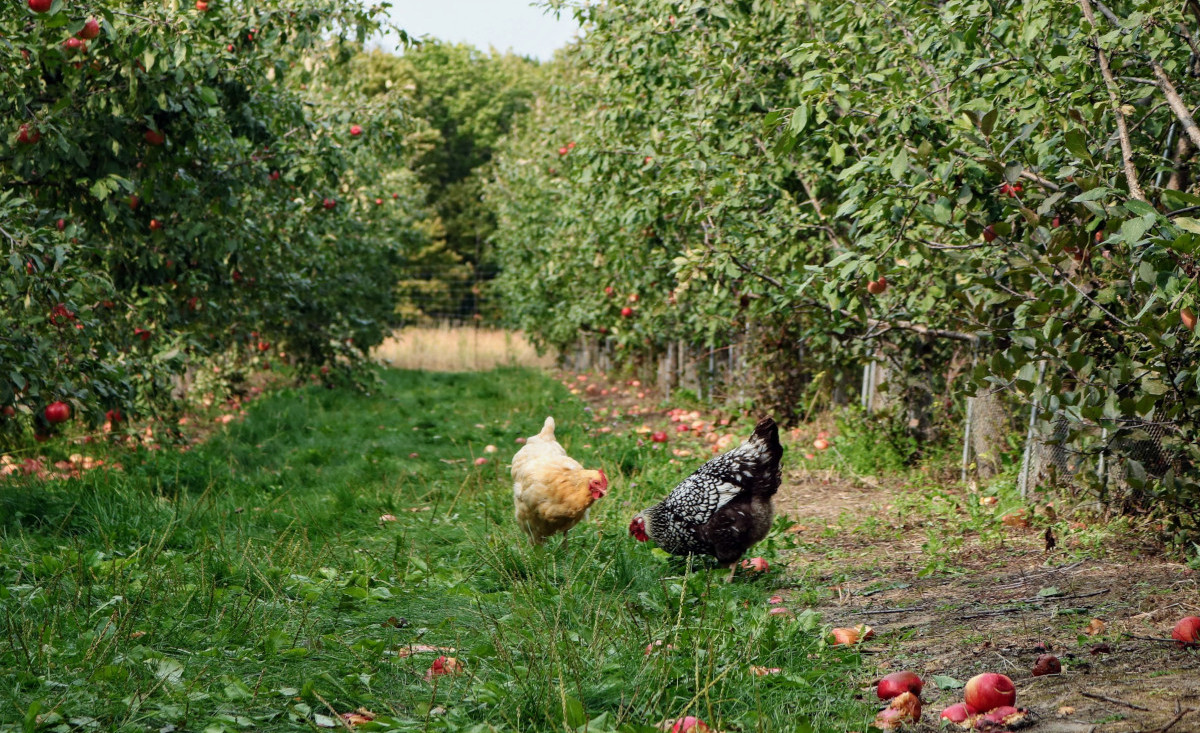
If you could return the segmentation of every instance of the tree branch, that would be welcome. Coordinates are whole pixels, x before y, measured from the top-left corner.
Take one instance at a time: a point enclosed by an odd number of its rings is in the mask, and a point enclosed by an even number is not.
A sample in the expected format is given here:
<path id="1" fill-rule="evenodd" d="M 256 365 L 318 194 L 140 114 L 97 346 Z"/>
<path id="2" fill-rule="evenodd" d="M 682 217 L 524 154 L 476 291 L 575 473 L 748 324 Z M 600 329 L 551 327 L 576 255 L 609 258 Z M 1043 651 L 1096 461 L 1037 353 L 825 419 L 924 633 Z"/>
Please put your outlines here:
<path id="1" fill-rule="evenodd" d="M 1195 121 L 1190 111 L 1184 103 L 1170 79 L 1166 74 L 1161 64 L 1157 61 L 1152 61 L 1151 65 L 1159 84 L 1168 104 L 1181 124 L 1188 138 L 1194 146 L 1200 148 L 1200 128 Z"/>
<path id="2" fill-rule="evenodd" d="M 1131 197 L 1143 201 L 1147 201 L 1139 182 L 1126 120 L 1121 104 L 1118 85 L 1110 68 L 1107 55 L 1099 45 L 1099 41 L 1095 36 L 1096 21 L 1090 0 L 1079 0 L 1084 16 L 1092 27 L 1092 39 L 1096 46 L 1096 52 L 1102 75 L 1105 81 L 1108 93 L 1115 117 L 1122 150 L 1122 157 L 1125 176 Z"/>

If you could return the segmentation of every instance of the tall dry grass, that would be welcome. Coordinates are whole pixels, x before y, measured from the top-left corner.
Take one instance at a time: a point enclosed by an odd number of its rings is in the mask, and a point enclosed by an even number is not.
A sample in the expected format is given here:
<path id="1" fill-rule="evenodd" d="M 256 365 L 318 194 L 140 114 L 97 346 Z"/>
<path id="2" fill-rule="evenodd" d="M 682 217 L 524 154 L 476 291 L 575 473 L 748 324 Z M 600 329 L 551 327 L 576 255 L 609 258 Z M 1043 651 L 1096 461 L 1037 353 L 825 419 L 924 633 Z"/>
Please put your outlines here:
<path id="1" fill-rule="evenodd" d="M 553 367 L 556 359 L 554 354 L 539 355 L 522 333 L 498 329 L 443 325 L 435 327 L 409 327 L 398 331 L 375 350 L 375 359 L 394 368 L 453 372 L 480 371 L 502 366 Z"/>

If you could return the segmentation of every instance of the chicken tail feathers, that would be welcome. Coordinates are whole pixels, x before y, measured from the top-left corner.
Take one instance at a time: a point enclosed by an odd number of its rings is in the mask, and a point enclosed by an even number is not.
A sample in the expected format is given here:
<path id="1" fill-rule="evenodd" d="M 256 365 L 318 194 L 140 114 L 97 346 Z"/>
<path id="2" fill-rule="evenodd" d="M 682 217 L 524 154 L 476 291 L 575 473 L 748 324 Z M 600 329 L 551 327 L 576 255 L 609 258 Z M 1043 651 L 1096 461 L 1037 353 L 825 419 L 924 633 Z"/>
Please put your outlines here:
<path id="1" fill-rule="evenodd" d="M 555 422 L 552 416 L 548 416 L 546 419 L 542 428 L 538 435 L 539 438 L 551 441 L 555 440 Z"/>
<path id="2" fill-rule="evenodd" d="M 758 458 L 756 462 L 765 470 L 758 471 L 750 487 L 753 492 L 770 496 L 774 494 L 780 486 L 782 477 L 780 467 L 783 451 L 779 438 L 778 426 L 772 418 L 766 417 L 757 424 L 753 434 L 747 443 L 759 449 L 750 453 Z"/>

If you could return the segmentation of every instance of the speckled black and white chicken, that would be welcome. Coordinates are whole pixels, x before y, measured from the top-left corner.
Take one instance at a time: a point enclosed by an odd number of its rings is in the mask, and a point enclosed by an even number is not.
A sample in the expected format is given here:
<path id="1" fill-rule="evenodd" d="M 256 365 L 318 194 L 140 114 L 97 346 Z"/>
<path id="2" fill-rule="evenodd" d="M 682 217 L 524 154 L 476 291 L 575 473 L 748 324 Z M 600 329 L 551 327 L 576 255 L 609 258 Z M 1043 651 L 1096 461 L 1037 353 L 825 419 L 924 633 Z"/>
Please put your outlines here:
<path id="1" fill-rule="evenodd" d="M 638 513 L 630 523 L 629 533 L 639 541 L 653 540 L 661 549 L 675 555 L 699 554 L 712 556 L 733 569 L 748 549 L 767 536 L 774 514 L 772 498 L 781 484 L 780 466 L 783 452 L 776 423 L 769 417 L 758 423 L 752 436 L 739 447 L 707 462 L 682 482 L 661 502 Z"/>

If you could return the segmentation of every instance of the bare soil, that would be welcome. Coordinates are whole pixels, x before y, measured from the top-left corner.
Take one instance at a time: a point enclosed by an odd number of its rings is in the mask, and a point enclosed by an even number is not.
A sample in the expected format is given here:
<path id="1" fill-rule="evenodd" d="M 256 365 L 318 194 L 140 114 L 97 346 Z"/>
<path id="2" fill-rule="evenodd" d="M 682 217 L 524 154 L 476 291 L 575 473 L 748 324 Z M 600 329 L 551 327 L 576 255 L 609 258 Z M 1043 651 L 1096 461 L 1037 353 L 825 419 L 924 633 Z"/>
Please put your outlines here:
<path id="1" fill-rule="evenodd" d="M 871 625 L 877 635 L 864 646 L 878 674 L 910 668 L 927 679 L 925 729 L 936 730 L 937 713 L 961 699 L 961 691 L 927 683 L 936 675 L 963 681 L 986 670 L 1006 674 L 1017 684 L 1018 706 L 1031 709 L 1029 730 L 1044 733 L 1123 733 L 1135 731 L 1200 731 L 1200 653 L 1150 639 L 1168 639 L 1176 619 L 1200 612 L 1200 579 L 1189 567 L 1165 559 L 1128 534 L 1096 548 L 1083 547 L 1078 539 L 1057 537 L 1058 547 L 1047 552 L 1044 529 L 1009 527 L 998 542 L 963 535 L 961 545 L 934 559 L 923 548 L 930 536 L 954 536 L 958 529 L 907 521 L 893 510 L 903 486 L 870 485 L 830 474 L 799 470 L 788 475 L 776 507 L 795 521 L 802 548 L 789 554 L 789 567 L 828 582 L 829 593 L 814 608 L 835 626 Z M 1030 673 L 1036 658 L 1048 650 L 1060 658 L 1063 674 L 1035 677 Z M 936 570 L 940 558 L 948 567 Z"/>

